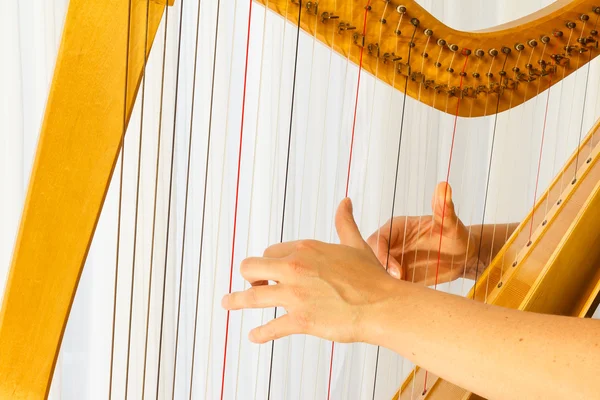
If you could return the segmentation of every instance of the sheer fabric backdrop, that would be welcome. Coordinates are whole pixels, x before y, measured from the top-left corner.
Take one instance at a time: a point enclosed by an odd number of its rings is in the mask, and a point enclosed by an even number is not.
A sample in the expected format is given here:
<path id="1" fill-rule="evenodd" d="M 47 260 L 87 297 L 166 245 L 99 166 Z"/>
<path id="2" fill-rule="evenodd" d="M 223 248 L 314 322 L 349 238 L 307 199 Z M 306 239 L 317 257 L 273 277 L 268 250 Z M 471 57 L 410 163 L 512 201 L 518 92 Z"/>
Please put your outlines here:
<path id="1" fill-rule="evenodd" d="M 159 31 L 148 65 L 143 126 L 142 167 L 133 313 L 131 373 L 127 394 L 140 399 L 150 261 L 154 187 L 159 131 L 161 135 L 156 224 L 157 239 L 154 254 L 153 293 L 160 293 L 163 267 L 167 266 L 166 283 L 164 348 L 161 359 L 160 398 L 171 396 L 179 269 L 184 264 L 175 398 L 187 398 L 191 371 L 196 280 L 198 275 L 200 229 L 214 39 L 214 34 L 200 36 L 195 98 L 192 103 L 194 43 L 198 2 L 185 1 L 177 118 L 174 124 L 179 2 L 170 11 L 167 45 L 162 130 L 158 129 L 164 24 Z M 301 35 L 299 68 L 292 134 L 292 153 L 284 239 L 311 238 L 327 241 L 338 240 L 332 225 L 334 207 L 342 197 L 357 69 L 305 34 Z M 9 265 L 65 16 L 68 0 L 0 0 L 0 54 L 5 54 L 0 71 L 0 295 Z M 228 283 L 241 100 L 248 1 L 222 1 L 210 161 L 198 333 L 194 369 L 193 398 L 219 398 L 225 317 L 219 305 Z M 246 255 L 260 255 L 265 247 L 279 241 L 287 132 L 289 121 L 295 28 L 257 5 L 253 13 L 247 106 L 242 161 L 242 177 L 235 268 Z M 119 182 L 116 172 L 71 312 L 50 395 L 51 399 L 107 399 L 108 389 Z M 390 217 L 396 146 L 403 96 L 364 73 L 358 113 L 354 163 L 351 172 L 350 194 L 361 230 L 367 237 Z M 533 203 L 532 169 L 538 161 L 531 157 L 539 148 L 543 109 L 534 100 L 499 117 L 495 160 L 493 164 L 486 222 L 511 222 L 521 220 Z M 396 215 L 428 215 L 434 184 L 445 179 L 453 120 L 408 98 Z M 326 399 L 330 343 L 315 338 L 298 336 L 276 342 L 272 398 Z M 483 194 L 491 144 L 491 117 L 470 121 L 460 120 L 450 181 L 460 217 L 468 224 L 482 222 L 482 200 L 472 194 Z M 228 354 L 226 398 L 267 398 L 265 377 L 271 345 L 254 346 L 246 340 L 249 329 L 272 317 L 272 310 L 232 314 Z M 580 71 L 558 86 L 550 101 L 551 108 L 540 187 L 545 188 L 577 144 L 580 113 L 561 118 L 569 108 L 581 109 L 586 75 Z M 133 244 L 135 189 L 140 134 L 141 106 L 139 97 L 126 138 L 117 324 L 117 333 L 127 329 Z M 524 1 L 483 2 L 475 0 L 422 0 L 418 2 L 451 27 L 474 31 L 505 22 L 539 9 L 552 1 Z M 371 399 L 376 348 L 361 344 L 336 346 L 331 398 Z M 384 349 L 379 358 L 377 398 L 390 398 L 413 365 Z M 161 300 L 154 294 L 151 302 L 146 391 L 153 395 L 156 386 Z M 594 63 L 588 88 L 589 111 L 584 117 L 584 133 L 592 125 L 600 110 L 598 62 Z M 112 380 L 117 399 L 125 392 L 124 372 L 127 336 L 120 334 L 115 345 L 115 375 Z M 175 173 L 168 256 L 165 247 L 168 207 L 169 163 L 175 130 Z M 182 249 L 189 132 L 194 132 L 187 216 L 189 224 Z M 217 1 L 202 0 L 200 25 L 213 33 Z M 466 294 L 473 282 L 460 280 L 437 289 Z M 234 272 L 234 291 L 245 287 L 239 275 Z M 515 163 L 505 163 L 508 154 Z"/>

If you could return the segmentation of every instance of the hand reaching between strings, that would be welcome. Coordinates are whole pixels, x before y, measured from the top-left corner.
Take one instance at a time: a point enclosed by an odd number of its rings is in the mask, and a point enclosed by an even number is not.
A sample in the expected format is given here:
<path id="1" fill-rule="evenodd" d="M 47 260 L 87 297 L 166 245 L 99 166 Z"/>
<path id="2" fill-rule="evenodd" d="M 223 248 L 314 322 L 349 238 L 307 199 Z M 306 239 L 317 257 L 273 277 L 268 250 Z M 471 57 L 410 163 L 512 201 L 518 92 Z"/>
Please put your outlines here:
<path id="1" fill-rule="evenodd" d="M 328 244 L 316 241 L 306 240 L 279 244 L 269 247 L 261 258 L 249 258 L 243 261 L 240 267 L 241 275 L 253 286 L 245 291 L 226 295 L 222 302 L 223 307 L 229 310 L 253 308 L 284 307 L 288 313 L 251 331 L 249 337 L 252 342 L 263 343 L 293 334 L 308 334 L 339 342 L 369 342 L 367 335 L 370 315 L 379 314 L 374 312 L 392 292 L 397 292 L 396 281 L 386 273 L 368 245 L 363 239 L 352 216 L 352 205 L 349 199 L 344 199 L 337 210 L 335 222 L 341 245 Z M 274 281 L 276 285 L 268 285 L 266 281 Z"/>
<path id="2" fill-rule="evenodd" d="M 453 281 L 474 268 L 478 250 L 474 235 L 470 231 L 457 216 L 452 198 L 452 188 L 445 183 L 439 183 L 436 188 L 432 201 L 432 207 L 433 215 L 414 217 L 399 216 L 394 218 L 371 235 L 367 241 L 370 246 L 383 266 L 387 265 L 389 274 L 396 278 L 431 285 L 435 283 L 437 274 L 439 283 Z M 438 252 L 440 261 L 438 270 Z M 440 232 L 442 236 L 440 249 Z"/>

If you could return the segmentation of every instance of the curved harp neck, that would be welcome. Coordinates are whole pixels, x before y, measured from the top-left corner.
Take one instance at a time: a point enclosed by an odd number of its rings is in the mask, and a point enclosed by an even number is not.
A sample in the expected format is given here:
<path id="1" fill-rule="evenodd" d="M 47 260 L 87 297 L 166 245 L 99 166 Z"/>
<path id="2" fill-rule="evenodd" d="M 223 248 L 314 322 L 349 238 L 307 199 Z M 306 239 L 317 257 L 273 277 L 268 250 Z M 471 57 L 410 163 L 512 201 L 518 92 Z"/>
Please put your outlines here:
<path id="1" fill-rule="evenodd" d="M 445 25 L 412 0 L 397 2 L 378 0 L 322 1 L 290 0 L 257 0 L 296 24 L 300 6 L 302 29 L 356 64 L 362 63 L 363 69 L 380 79 L 412 97 L 441 111 L 455 113 L 467 118 L 490 115 L 510 109 L 536 96 L 538 87 L 542 91 L 562 80 L 597 56 L 598 38 L 597 27 L 600 5 L 597 0 L 563 0 L 519 20 L 483 31 L 475 32 L 461 32 Z M 457 107 L 458 99 L 465 100 L 462 107 Z M 528 88 L 533 81 L 536 89 Z"/>

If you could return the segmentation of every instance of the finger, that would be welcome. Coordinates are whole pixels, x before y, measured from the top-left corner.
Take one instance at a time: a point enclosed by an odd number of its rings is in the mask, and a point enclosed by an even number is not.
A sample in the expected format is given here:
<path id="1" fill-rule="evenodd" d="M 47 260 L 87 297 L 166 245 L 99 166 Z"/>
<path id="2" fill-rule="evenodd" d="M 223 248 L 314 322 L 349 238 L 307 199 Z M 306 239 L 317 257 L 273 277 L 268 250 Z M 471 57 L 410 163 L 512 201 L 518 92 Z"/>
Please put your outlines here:
<path id="1" fill-rule="evenodd" d="M 387 265 L 385 264 L 384 263 L 384 268 L 385 266 L 388 273 L 388 274 L 397 279 L 404 279 L 404 274 L 405 276 L 403 269 L 400 264 L 394 257 L 390 255 L 388 260 L 386 261 Z"/>
<path id="2" fill-rule="evenodd" d="M 391 249 L 388 237 L 389 238 L 390 224 L 389 222 L 369 237 L 367 243 L 383 267 L 388 267 L 388 271 L 392 276 L 400 278 L 401 273 L 400 263 L 389 253 Z"/>
<path id="3" fill-rule="evenodd" d="M 223 308 L 227 310 L 236 310 L 252 308 L 267 308 L 272 307 L 285 306 L 285 292 L 281 285 L 272 285 L 270 286 L 255 286 L 241 292 L 235 292 L 224 296 L 221 303 Z"/>
<path id="4" fill-rule="evenodd" d="M 240 273 L 245 280 L 252 284 L 262 281 L 273 281 L 280 282 L 283 278 L 285 268 L 281 268 L 288 264 L 282 259 L 277 258 L 255 257 L 250 257 L 243 260 L 240 265 Z"/>
<path id="5" fill-rule="evenodd" d="M 432 201 L 432 209 L 435 219 L 438 224 L 444 223 L 445 226 L 450 226 L 458 220 L 455 211 L 455 207 L 452 198 L 452 188 L 447 182 L 441 182 L 436 187 Z"/>
<path id="6" fill-rule="evenodd" d="M 299 333 L 299 328 L 293 323 L 293 319 L 287 314 L 286 314 L 265 324 L 250 331 L 249 336 L 250 341 L 257 344 L 261 344 L 281 338 L 292 334 Z"/>
<path id="7" fill-rule="evenodd" d="M 345 198 L 340 204 L 337 210 L 335 220 L 336 228 L 341 244 L 360 249 L 368 249 L 369 247 L 367 243 L 363 239 L 354 219 L 352 205 L 350 198 Z"/>

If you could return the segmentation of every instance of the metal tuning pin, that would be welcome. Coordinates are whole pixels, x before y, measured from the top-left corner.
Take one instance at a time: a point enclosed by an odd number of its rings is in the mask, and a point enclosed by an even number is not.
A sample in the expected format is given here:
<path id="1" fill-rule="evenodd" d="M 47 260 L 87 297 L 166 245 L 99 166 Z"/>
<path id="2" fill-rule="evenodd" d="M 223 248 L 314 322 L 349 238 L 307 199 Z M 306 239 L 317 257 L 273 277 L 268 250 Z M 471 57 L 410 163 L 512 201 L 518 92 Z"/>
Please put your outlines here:
<path id="1" fill-rule="evenodd" d="M 335 19 L 339 19 L 339 16 L 333 15 L 333 13 L 325 12 L 323 12 L 321 16 L 322 20 L 323 24 L 324 23 L 329 20 Z"/>
<path id="2" fill-rule="evenodd" d="M 343 22 L 340 22 L 338 26 L 338 33 L 341 33 L 345 31 L 355 30 L 356 28 L 356 27 L 351 25 L 351 24 Z"/>
<path id="3" fill-rule="evenodd" d="M 397 7 L 396 10 L 399 14 L 406 14 L 407 10 L 407 8 L 405 6 L 401 5 Z"/>
<path id="4" fill-rule="evenodd" d="M 590 18 L 589 15 L 585 14 L 583 14 L 580 16 L 580 20 L 584 22 L 587 22 L 589 19 Z"/>
<path id="5" fill-rule="evenodd" d="M 521 43 L 517 43 L 517 45 L 516 43 L 514 47 L 515 49 L 515 50 L 520 52 L 524 50 L 525 49 L 525 45 Z"/>
<path id="6" fill-rule="evenodd" d="M 571 30 L 576 28 L 576 24 L 574 22 L 570 21 L 565 24 L 565 25 L 568 29 L 572 29 Z"/>
<path id="7" fill-rule="evenodd" d="M 309 13 L 313 13 L 315 16 L 318 15 L 318 8 L 319 4 L 318 1 L 312 2 L 314 1 L 308 1 L 306 4 L 306 9 L 308 12 Z"/>
<path id="8" fill-rule="evenodd" d="M 542 36 L 540 39 L 540 41 L 544 44 L 548 44 L 550 41 L 550 37 L 548 36 Z"/>
<path id="9" fill-rule="evenodd" d="M 490 49 L 489 51 L 489 55 L 492 57 L 494 57 L 498 56 L 499 53 L 497 49 Z"/>
<path id="10" fill-rule="evenodd" d="M 532 39 L 527 42 L 527 43 L 530 47 L 535 48 L 538 44 L 536 40 Z"/>
<path id="11" fill-rule="evenodd" d="M 485 55 L 485 51 L 482 49 L 478 49 L 475 51 L 475 55 L 480 58 L 484 57 Z"/>

